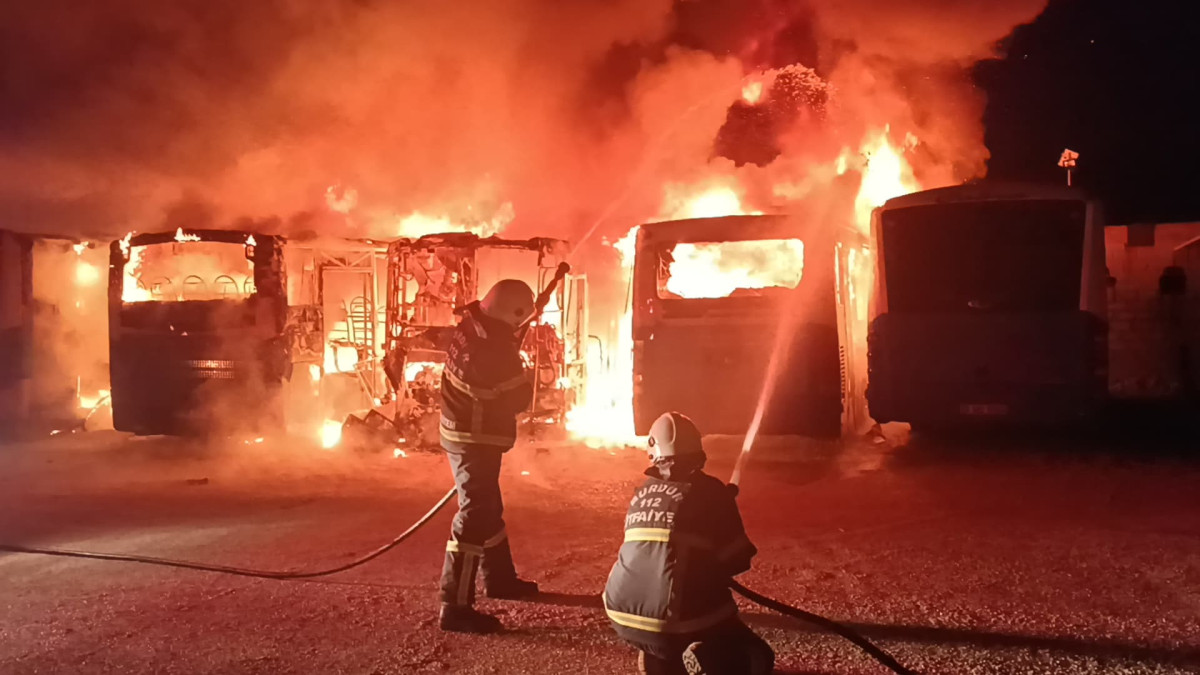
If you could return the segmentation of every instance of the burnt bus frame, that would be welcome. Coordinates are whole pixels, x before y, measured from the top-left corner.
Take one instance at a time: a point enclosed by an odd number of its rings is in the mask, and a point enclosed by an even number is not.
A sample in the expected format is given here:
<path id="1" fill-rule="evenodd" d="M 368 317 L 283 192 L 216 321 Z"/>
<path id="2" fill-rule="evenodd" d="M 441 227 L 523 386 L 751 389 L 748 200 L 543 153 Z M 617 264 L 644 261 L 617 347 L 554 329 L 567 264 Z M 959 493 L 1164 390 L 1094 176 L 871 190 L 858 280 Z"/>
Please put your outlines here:
<path id="1" fill-rule="evenodd" d="M 402 271 L 403 258 L 407 253 L 424 248 L 444 248 L 459 249 L 471 258 L 470 272 L 473 276 L 477 272 L 473 256 L 478 249 L 499 248 L 526 250 L 538 253 L 538 288 L 532 289 L 538 294 L 552 279 L 559 260 L 564 259 L 568 241 L 546 237 L 523 239 L 509 239 L 498 237 L 481 237 L 471 232 L 433 234 L 390 242 L 387 252 L 387 280 L 385 370 L 390 384 L 401 398 L 411 396 L 404 375 L 404 366 L 409 361 L 444 362 L 446 345 L 455 326 L 432 326 L 411 323 L 404 318 L 409 304 L 399 301 L 404 283 Z M 573 388 L 580 386 L 586 376 L 585 359 L 580 355 L 563 354 L 556 378 L 571 377 Z M 565 413 L 571 402 L 565 398 L 556 409 L 533 410 L 524 421 L 548 421 L 559 425 L 565 421 Z M 477 278 L 473 277 L 463 283 L 466 294 L 478 297 L 482 289 L 477 288 Z M 533 400 L 536 406 L 546 388 L 535 375 Z M 572 282 L 583 278 L 570 276 L 556 291 L 561 301 Z M 563 306 L 564 334 L 558 336 L 567 345 L 566 326 L 570 324 L 567 307 Z M 535 353 L 531 371 L 537 374 L 540 364 Z M 586 333 L 586 313 L 581 319 L 581 332 Z M 584 334 L 576 338 L 577 345 L 584 345 Z M 548 264 L 551 258 L 556 258 L 554 264 Z"/>
<path id="2" fill-rule="evenodd" d="M 241 245 L 251 249 L 255 291 L 246 301 L 253 309 L 255 324 L 264 319 L 269 330 L 248 347 L 252 355 L 250 363 L 233 362 L 221 355 L 222 331 L 182 335 L 163 327 L 136 328 L 124 326 L 122 318 L 125 265 L 129 262 L 128 251 L 137 246 L 176 243 L 176 231 L 138 234 L 111 243 L 108 288 L 111 394 L 114 428 L 143 435 L 189 435 L 205 432 L 212 420 L 205 420 L 193 397 L 206 378 L 217 377 L 239 383 L 253 381 L 264 386 L 269 395 L 266 400 L 246 401 L 240 414 L 255 426 L 278 426 L 281 422 L 279 390 L 291 374 L 291 347 L 286 332 L 288 307 L 286 269 L 283 252 L 287 240 L 278 236 L 242 230 L 187 230 L 186 234 L 202 241 Z"/>

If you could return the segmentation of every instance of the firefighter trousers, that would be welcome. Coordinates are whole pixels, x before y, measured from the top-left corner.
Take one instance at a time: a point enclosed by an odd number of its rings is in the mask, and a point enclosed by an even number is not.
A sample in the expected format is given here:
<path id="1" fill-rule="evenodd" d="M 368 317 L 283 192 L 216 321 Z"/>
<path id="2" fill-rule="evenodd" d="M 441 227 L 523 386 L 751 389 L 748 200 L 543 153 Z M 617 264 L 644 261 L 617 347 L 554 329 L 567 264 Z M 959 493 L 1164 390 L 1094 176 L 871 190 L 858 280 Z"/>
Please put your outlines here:
<path id="1" fill-rule="evenodd" d="M 476 572 L 482 568 L 484 584 L 489 587 L 512 581 L 516 576 L 503 519 L 503 502 L 498 481 L 504 448 L 471 444 L 460 452 L 448 451 L 447 455 L 457 488 L 459 509 L 453 520 L 442 573 L 440 598 L 443 603 L 471 606 L 474 601 Z"/>

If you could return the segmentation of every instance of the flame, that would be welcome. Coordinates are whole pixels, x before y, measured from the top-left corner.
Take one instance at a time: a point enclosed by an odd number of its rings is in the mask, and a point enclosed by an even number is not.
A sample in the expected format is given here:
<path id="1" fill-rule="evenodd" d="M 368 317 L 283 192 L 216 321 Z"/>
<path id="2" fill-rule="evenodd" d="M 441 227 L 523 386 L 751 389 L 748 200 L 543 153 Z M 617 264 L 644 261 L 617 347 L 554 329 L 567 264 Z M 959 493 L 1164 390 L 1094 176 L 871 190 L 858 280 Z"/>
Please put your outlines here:
<path id="1" fill-rule="evenodd" d="M 565 425 L 569 435 L 590 448 L 610 448 L 638 446 L 641 442 L 634 429 L 632 402 L 633 365 L 632 320 L 631 309 L 627 304 L 618 320 L 615 349 L 611 344 L 604 350 L 609 362 L 603 362 L 598 351 L 589 344 L 587 370 L 583 401 L 573 406 L 565 415 Z M 624 278 L 631 280 L 638 227 L 634 226 L 620 239 L 614 242 L 606 242 L 619 253 Z"/>
<path id="2" fill-rule="evenodd" d="M 684 298 L 726 297 L 736 290 L 796 286 L 802 277 L 805 245 L 797 240 L 676 244 L 665 290 Z M 865 134 L 856 151 L 850 147 L 826 164 L 809 167 L 812 180 L 799 186 L 780 183 L 773 186 L 775 195 L 800 199 L 816 195 L 824 181 L 857 168 L 861 173 L 861 186 L 852 204 L 846 203 L 845 215 L 867 234 L 872 210 L 889 199 L 921 189 L 902 151 L 918 144 L 916 137 L 907 134 L 903 147 L 898 148 L 891 142 L 889 126 Z M 617 345 L 606 349 L 610 362 L 604 365 L 590 353 L 584 401 L 566 414 L 567 428 L 574 438 L 588 446 L 607 448 L 641 445 L 632 425 L 632 312 L 628 304 L 619 319 Z M 734 180 L 702 187 L 667 186 L 661 213 L 672 219 L 700 218 L 760 214 L 743 206 L 740 188 Z M 850 276 L 848 300 L 855 316 L 865 318 L 871 282 L 870 250 L 854 248 L 849 256 Z M 625 279 L 631 278 L 637 231 L 636 226 L 610 245 L 620 253 Z M 750 82 L 743 90 L 743 98 L 752 104 L 761 98 L 762 90 Z"/>
<path id="3" fill-rule="evenodd" d="M 90 247 L 90 243 L 85 241 L 73 245 L 73 249 L 77 255 L 82 256 L 85 251 Z"/>
<path id="4" fill-rule="evenodd" d="M 627 304 L 617 322 L 617 338 L 615 348 L 610 344 L 606 349 L 607 363 L 600 362 L 599 354 L 589 352 L 587 377 L 583 400 L 566 413 L 566 429 L 575 439 L 591 448 L 637 447 L 643 443 L 634 430 L 632 404 L 633 365 L 632 316 L 631 307 Z M 756 215 L 760 213 L 743 209 L 739 192 L 730 184 L 720 184 L 698 190 L 674 185 L 667 188 L 664 195 L 665 212 L 673 219 L 718 217 L 730 215 Z M 623 237 L 610 244 L 620 255 L 624 278 L 631 279 L 635 254 L 635 247 L 638 228 L 633 226 Z"/>
<path id="5" fill-rule="evenodd" d="M 344 214 L 348 214 L 358 205 L 358 192 L 353 188 L 345 188 L 335 185 L 327 188 L 325 198 L 327 206 L 333 211 Z"/>
<path id="6" fill-rule="evenodd" d="M 430 361 L 414 361 L 405 363 L 404 374 L 405 382 L 412 382 L 418 378 L 426 369 L 431 369 L 433 377 L 440 378 L 444 368 L 445 363 Z"/>
<path id="7" fill-rule="evenodd" d="M 338 345 L 327 343 L 325 351 L 324 373 L 354 373 L 359 363 L 359 353 L 356 347 L 343 344 Z M 340 330 L 335 323 L 334 333 Z M 344 327 L 345 322 L 338 322 Z"/>
<path id="8" fill-rule="evenodd" d="M 414 211 L 403 217 L 392 216 L 392 223 L 381 228 L 394 236 L 405 238 L 418 238 L 426 235 L 459 232 L 469 232 L 485 238 L 496 235 L 516 217 L 511 203 L 505 203 L 495 210 L 491 218 L 474 217 L 467 219 L 456 219 L 445 215 L 436 216 L 420 211 Z M 467 207 L 466 211 L 473 212 L 472 207 Z"/>
<path id="9" fill-rule="evenodd" d="M 76 264 L 76 283 L 81 286 L 94 286 L 100 279 L 101 275 L 99 270 L 96 266 L 79 259 Z"/>
<path id="10" fill-rule="evenodd" d="M 331 449 L 335 447 L 341 442 L 343 424 L 335 420 L 325 420 L 322 425 L 319 436 L 321 444 L 324 449 Z"/>
<path id="11" fill-rule="evenodd" d="M 669 211 L 669 219 L 712 218 L 733 215 L 758 215 L 762 212 L 743 210 L 740 193 L 729 185 L 719 185 L 707 189 L 698 194 L 686 196 L 681 201 L 677 196 L 679 188 L 668 189 L 668 202 L 683 202 Z"/>
<path id="12" fill-rule="evenodd" d="M 79 408 L 86 410 L 91 410 L 95 408 L 102 402 L 109 397 L 111 392 L 105 389 L 100 389 L 93 395 L 86 395 L 80 394 L 78 398 Z"/>
<path id="13" fill-rule="evenodd" d="M 742 89 L 742 99 L 747 103 L 754 105 L 760 101 L 763 93 L 764 86 L 761 81 L 752 81 L 745 84 Z"/>
<path id="14" fill-rule="evenodd" d="M 129 235 L 122 242 L 122 249 L 128 258 L 125 268 L 123 281 L 122 302 L 141 302 L 153 300 L 152 292 L 139 282 L 140 270 L 145 253 L 145 246 L 129 247 Z"/>
<path id="15" fill-rule="evenodd" d="M 173 249 L 175 245 L 126 246 L 127 238 L 122 242 L 122 249 L 128 257 L 124 272 L 122 295 L 122 302 L 172 301 L 242 299 L 253 293 L 253 262 L 247 259 L 242 248 L 234 244 L 201 241 L 198 235 L 189 235 L 178 229 L 174 238 L 176 242 L 188 244 L 181 253 Z"/>
<path id="16" fill-rule="evenodd" d="M 682 298 L 725 298 L 738 289 L 760 289 L 774 287 L 795 288 L 799 284 L 803 270 L 804 244 L 798 240 L 768 240 L 764 241 L 741 241 L 714 243 L 679 243 L 673 248 L 666 290 Z"/>
<path id="17" fill-rule="evenodd" d="M 254 247 L 258 245 L 253 234 L 249 234 L 246 239 L 245 245 L 249 247 Z"/>
<path id="18" fill-rule="evenodd" d="M 312 363 L 309 367 L 309 372 L 312 382 L 317 383 L 322 379 L 322 370 L 320 366 Z"/>
<path id="19" fill-rule="evenodd" d="M 859 151 L 866 160 L 860 188 L 854 204 L 855 221 L 861 232 L 868 234 L 870 230 L 870 220 L 873 209 L 883 205 L 886 201 L 921 189 L 914 177 L 910 166 L 900 153 L 889 142 L 889 126 L 868 135 Z M 910 133 L 905 139 L 911 147 L 918 142 Z"/>

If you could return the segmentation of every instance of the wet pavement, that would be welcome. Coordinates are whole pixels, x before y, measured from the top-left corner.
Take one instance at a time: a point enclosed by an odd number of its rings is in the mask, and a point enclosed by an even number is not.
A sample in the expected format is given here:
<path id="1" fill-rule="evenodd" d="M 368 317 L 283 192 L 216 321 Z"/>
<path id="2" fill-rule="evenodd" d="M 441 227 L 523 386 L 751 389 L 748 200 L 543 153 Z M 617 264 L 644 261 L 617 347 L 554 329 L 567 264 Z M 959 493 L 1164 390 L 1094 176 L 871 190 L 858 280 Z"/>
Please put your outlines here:
<path id="1" fill-rule="evenodd" d="M 901 430 L 889 429 L 889 442 L 819 443 L 767 438 L 751 457 L 739 499 L 748 531 L 761 552 L 742 582 L 755 590 L 850 624 L 921 673 L 1200 673 L 1200 459 L 1148 443 L 1104 450 L 1090 443 L 910 439 Z M 615 639 L 599 608 L 598 596 L 619 545 L 625 505 L 645 463 L 643 453 L 563 446 L 515 449 L 505 461 L 504 483 L 509 529 L 519 568 L 548 592 L 536 602 L 481 602 L 509 628 L 499 636 L 451 636 L 436 629 L 435 590 L 451 509 L 395 551 L 350 572 L 314 581 L 270 581 L 120 563 L 0 554 L 0 673 L 635 673 L 633 652 Z M 361 457 L 295 440 L 200 443 L 99 432 L 0 447 L 0 541 L 177 558 L 277 570 L 334 567 L 385 542 L 425 512 L 451 484 L 444 459 L 436 454 Z M 780 673 L 885 673 L 848 642 L 746 603 L 742 614 L 778 650 Z M 737 439 L 708 439 L 711 474 L 728 477 Z"/>

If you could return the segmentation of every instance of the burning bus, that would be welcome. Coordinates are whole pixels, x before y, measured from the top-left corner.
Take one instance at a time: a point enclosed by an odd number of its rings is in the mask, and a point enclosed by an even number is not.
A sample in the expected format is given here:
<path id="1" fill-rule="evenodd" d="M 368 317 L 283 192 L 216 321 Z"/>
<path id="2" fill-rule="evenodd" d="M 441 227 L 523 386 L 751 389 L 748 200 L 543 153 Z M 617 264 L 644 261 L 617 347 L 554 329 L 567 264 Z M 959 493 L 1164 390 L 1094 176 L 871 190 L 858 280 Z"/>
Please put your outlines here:
<path id="1" fill-rule="evenodd" d="M 387 336 L 384 369 L 396 397 L 394 409 L 389 411 L 394 424 L 406 444 L 422 446 L 437 445 L 441 373 L 448 341 L 459 319 L 456 313 L 504 277 L 525 280 L 541 298 L 548 292 L 548 303 L 540 319 L 526 332 L 521 353 L 534 385 L 533 405 L 521 420 L 524 431 L 538 433 L 562 429 L 568 409 L 579 399 L 586 375 L 587 301 L 585 276 L 569 275 L 554 287 L 556 274 L 568 251 L 565 241 L 550 238 L 512 239 L 479 236 L 471 233 L 446 233 L 395 241 L 388 247 Z"/>
<path id="2" fill-rule="evenodd" d="M 256 428 L 266 419 L 282 422 L 282 385 L 290 375 L 291 349 L 286 333 L 288 309 L 283 253 L 283 238 L 244 231 L 199 230 L 186 233 L 181 231 L 130 235 L 110 246 L 109 307 L 110 371 L 114 428 L 141 434 L 181 434 L 210 429 L 214 421 L 245 420 Z"/>
<path id="3" fill-rule="evenodd" d="M 781 369 L 761 427 L 762 433 L 831 438 L 864 427 L 865 294 L 860 274 L 868 252 L 864 238 L 852 231 L 832 232 L 795 216 L 760 215 L 707 218 L 643 224 L 637 232 L 632 294 L 633 368 L 633 413 L 636 432 L 643 435 L 662 410 L 677 410 L 704 421 L 707 433 L 745 434 L 753 416 L 777 339 L 781 349 Z"/>
<path id="4" fill-rule="evenodd" d="M 164 233 L 132 235 L 112 244 L 109 286 L 109 326 L 114 427 L 141 434 L 180 434 L 203 430 L 233 430 L 293 427 L 369 407 L 388 393 L 379 365 L 383 341 L 384 246 L 370 240 L 294 239 L 245 230 L 180 230 Z"/>
<path id="5" fill-rule="evenodd" d="M 870 413 L 879 422 L 900 421 L 928 427 L 986 420 L 1014 423 L 1065 423 L 1089 417 L 1107 397 L 1107 333 L 1105 239 L 1099 206 L 1076 190 L 1057 187 L 979 183 L 924 191 L 892 199 L 873 213 L 873 231 L 878 250 L 869 336 Z"/>

